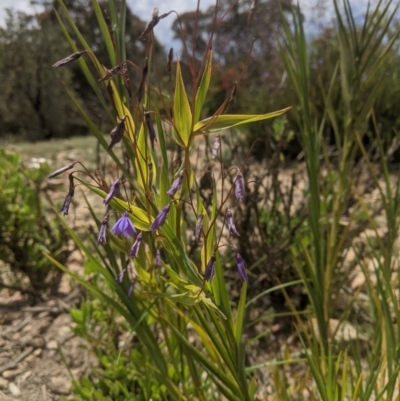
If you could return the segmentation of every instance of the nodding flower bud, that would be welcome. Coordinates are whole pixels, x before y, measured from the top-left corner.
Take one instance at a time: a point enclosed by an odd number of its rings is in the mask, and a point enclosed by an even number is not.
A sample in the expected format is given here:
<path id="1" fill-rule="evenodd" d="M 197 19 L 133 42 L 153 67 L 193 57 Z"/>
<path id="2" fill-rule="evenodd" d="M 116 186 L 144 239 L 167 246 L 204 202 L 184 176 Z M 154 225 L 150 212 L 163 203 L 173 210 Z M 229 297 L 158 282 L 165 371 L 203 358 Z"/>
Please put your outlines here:
<path id="1" fill-rule="evenodd" d="M 161 253 L 159 249 L 157 249 L 155 259 L 155 266 L 157 267 L 161 267 L 162 264 L 161 259 Z"/>
<path id="2" fill-rule="evenodd" d="M 73 162 L 64 167 L 61 168 L 50 174 L 48 178 L 51 179 L 52 179 L 61 174 L 73 168 L 74 166 L 77 162 Z"/>
<path id="3" fill-rule="evenodd" d="M 68 64 L 80 58 L 86 51 L 79 51 L 81 52 L 76 52 L 61 60 L 52 65 L 53 68 L 57 68 L 64 65 Z"/>
<path id="4" fill-rule="evenodd" d="M 203 220 L 204 216 L 203 213 L 200 213 L 198 216 L 195 231 L 195 238 L 196 242 L 200 242 L 201 233 L 202 233 Z"/>
<path id="5" fill-rule="evenodd" d="M 71 199 L 74 195 L 75 186 L 74 183 L 74 177 L 72 173 L 70 174 L 69 175 L 69 194 L 71 197 Z"/>
<path id="6" fill-rule="evenodd" d="M 234 190 L 236 199 L 240 200 L 244 200 L 245 196 L 245 184 L 243 176 L 241 172 L 239 171 L 235 180 L 235 188 Z"/>
<path id="7" fill-rule="evenodd" d="M 158 229 L 165 221 L 168 215 L 170 208 L 170 204 L 168 204 L 168 205 L 164 207 L 155 219 L 153 223 L 152 223 L 150 227 L 150 231 L 154 231 Z"/>
<path id="8" fill-rule="evenodd" d="M 68 193 L 60 210 L 59 211 L 63 213 L 64 216 L 68 215 L 69 209 L 70 204 L 72 199 L 72 195 L 69 193 Z"/>
<path id="9" fill-rule="evenodd" d="M 248 280 L 245 264 L 243 257 L 238 253 L 237 252 L 236 258 L 238 271 L 240 279 L 243 282 Z"/>
<path id="10" fill-rule="evenodd" d="M 127 294 L 128 297 L 130 298 L 132 296 L 135 284 L 135 282 L 136 281 L 132 280 L 129 287 Z"/>
<path id="11" fill-rule="evenodd" d="M 149 136 L 152 148 L 154 151 L 154 143 L 158 141 L 157 140 L 155 129 L 151 120 L 150 113 L 151 112 L 146 112 L 144 113 L 145 117 L 145 120 L 148 131 Z"/>
<path id="12" fill-rule="evenodd" d="M 115 279 L 115 281 L 119 284 L 121 284 L 123 281 L 124 276 L 127 270 L 125 267 L 117 276 Z"/>
<path id="13" fill-rule="evenodd" d="M 140 232 L 137 237 L 129 252 L 129 256 L 133 258 L 138 256 L 139 251 L 142 239 L 142 232 Z"/>
<path id="14" fill-rule="evenodd" d="M 204 280 L 207 281 L 211 281 L 214 276 L 215 272 L 215 268 L 216 254 L 214 253 L 211 257 L 206 267 L 206 269 L 204 275 Z"/>
<path id="15" fill-rule="evenodd" d="M 218 158 L 221 144 L 221 141 L 220 136 L 217 136 L 214 141 L 212 149 L 212 159 L 214 160 Z"/>
<path id="16" fill-rule="evenodd" d="M 118 190 L 122 180 L 118 179 L 115 181 L 114 181 L 110 188 L 109 192 L 103 201 L 103 204 L 107 206 L 109 205 L 109 204 L 116 194 Z"/>
<path id="17" fill-rule="evenodd" d="M 142 71 L 142 77 L 140 82 L 139 87 L 137 94 L 138 99 L 138 103 L 140 103 L 143 98 L 145 91 L 145 87 L 148 71 L 148 59 L 146 56 L 145 61 L 145 65 Z"/>
<path id="18" fill-rule="evenodd" d="M 229 239 L 232 235 L 239 236 L 239 234 L 235 226 L 233 219 L 233 215 L 230 209 L 228 209 L 227 212 L 227 224 L 229 232 Z"/>
<path id="19" fill-rule="evenodd" d="M 126 116 L 124 116 L 117 124 L 112 130 L 110 133 L 111 139 L 108 148 L 108 150 L 110 150 L 117 144 L 122 140 L 125 129 L 125 122 Z"/>
<path id="20" fill-rule="evenodd" d="M 99 245 L 103 245 L 106 244 L 106 235 L 108 220 L 108 213 L 104 218 L 101 224 L 97 240 L 97 244 Z"/>
<path id="21" fill-rule="evenodd" d="M 170 197 L 174 197 L 177 192 L 181 187 L 183 182 L 184 172 L 184 170 L 182 170 L 172 184 L 170 188 L 167 192 L 167 193 Z"/>
<path id="22" fill-rule="evenodd" d="M 129 237 L 127 236 L 133 237 L 136 232 L 136 230 L 132 222 L 131 221 L 127 212 L 125 212 L 123 216 L 118 220 L 112 228 L 111 230 L 115 236 L 116 236 L 122 233 L 125 237 Z"/>
<path id="23" fill-rule="evenodd" d="M 74 178 L 72 174 L 70 174 L 69 177 L 70 184 L 69 185 L 69 191 L 60 210 L 60 212 L 62 212 L 64 216 L 68 215 L 69 211 L 69 207 L 73 196 L 74 196 L 74 188 L 75 190 L 74 182 Z"/>

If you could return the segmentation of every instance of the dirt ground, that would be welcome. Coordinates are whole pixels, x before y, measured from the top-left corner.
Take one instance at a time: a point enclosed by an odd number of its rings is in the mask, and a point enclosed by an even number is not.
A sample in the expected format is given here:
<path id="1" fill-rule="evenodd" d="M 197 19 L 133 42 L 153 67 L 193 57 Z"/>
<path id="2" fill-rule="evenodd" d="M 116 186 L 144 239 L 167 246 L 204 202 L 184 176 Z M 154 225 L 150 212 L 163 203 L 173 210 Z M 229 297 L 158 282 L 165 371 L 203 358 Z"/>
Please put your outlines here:
<path id="1" fill-rule="evenodd" d="M 43 401 L 71 399 L 72 381 L 81 377 L 98 363 L 83 340 L 74 336 L 71 330 L 72 321 L 69 312 L 70 308 L 79 303 L 82 298 L 81 290 L 64 275 L 57 298 L 49 298 L 42 302 L 30 305 L 26 296 L 6 290 L 0 291 L 0 401 L 12 400 Z M 286 327 L 284 321 L 269 327 L 262 325 L 256 328 L 257 334 L 269 330 L 271 334 L 264 337 L 265 341 L 255 345 L 254 349 L 250 350 L 249 361 L 252 365 L 272 361 L 277 354 L 284 353 L 288 350 L 291 354 L 300 356 L 300 349 L 296 344 L 296 331 Z M 61 167 L 67 162 L 81 158 L 85 148 L 72 141 L 59 152 L 54 164 L 54 169 Z M 349 279 L 348 291 L 340 295 L 345 300 L 355 291 L 364 286 L 365 278 L 360 269 L 356 267 Z M 260 379 L 265 384 L 260 393 L 262 400 L 269 400 L 273 392 L 271 385 L 270 370 L 262 368 L 260 372 Z M 79 225 L 79 221 L 90 221 L 89 211 L 77 204 L 72 209 L 76 211 L 75 215 L 68 216 L 69 220 Z M 71 256 L 66 266 L 74 271 L 82 271 L 82 255 L 76 250 Z M 304 372 L 300 363 L 295 371 L 292 367 L 288 375 L 293 380 L 300 379 Z M 29 149 L 29 154 L 38 157 L 42 156 L 40 145 Z M 348 326 L 344 335 L 350 338 L 358 335 L 357 330 Z M 349 251 L 345 256 L 347 263 L 353 263 L 356 254 Z M 360 237 L 360 241 L 365 242 L 365 238 L 376 234 L 367 229 Z M 379 234 L 384 236 L 385 221 L 379 218 Z M 269 305 L 262 305 L 258 315 L 264 314 Z M 45 158 L 53 154 L 54 149 L 48 148 Z M 372 204 L 376 194 L 369 194 L 369 200 Z M 332 319 L 332 328 L 338 322 Z M 75 199 L 84 201 L 80 195 Z M 89 202 L 95 203 L 95 196 Z M 17 148 L 22 153 L 27 150 Z M 95 158 L 92 153 L 92 163 Z M 370 273 L 373 274 L 373 264 Z"/>
<path id="2" fill-rule="evenodd" d="M 65 275 L 62 280 L 57 297 L 47 299 L 38 303 L 30 304 L 28 297 L 18 292 L 11 292 L 7 290 L 0 291 L 0 401 L 16 400 L 31 401 L 41 401 L 60 400 L 63 395 L 68 399 L 71 392 L 72 379 L 78 379 L 91 367 L 96 366 L 96 361 L 83 340 L 75 336 L 71 330 L 72 322 L 69 311 L 71 307 L 78 304 L 82 298 L 82 291 Z M 73 269 L 81 269 L 82 263 L 80 252 L 73 252 L 68 265 Z"/>
<path id="3" fill-rule="evenodd" d="M 0 401 L 12 400 L 27 401 L 42 401 L 59 400 L 63 397 L 71 398 L 72 379 L 78 379 L 91 367 L 97 364 L 83 340 L 74 336 L 71 330 L 72 321 L 69 312 L 70 308 L 79 303 L 82 298 L 82 291 L 65 275 L 62 280 L 57 298 L 46 298 L 43 302 L 32 303 L 28 296 L 7 290 L 0 290 Z M 73 140 L 48 142 L 44 147 L 42 143 L 28 145 L 24 144 L 9 146 L 9 150 L 19 152 L 25 161 L 35 156 L 53 160 L 54 169 L 61 167 L 72 160 L 82 159 L 84 153 L 93 164 L 95 146 L 92 138 L 73 138 Z M 90 214 L 87 208 L 78 208 L 75 200 L 84 201 L 80 195 L 73 200 L 71 219 L 75 225 L 90 218 Z M 67 266 L 74 271 L 82 271 L 82 257 L 78 250 L 71 254 Z M 66 195 L 62 192 L 57 194 L 61 199 Z"/>

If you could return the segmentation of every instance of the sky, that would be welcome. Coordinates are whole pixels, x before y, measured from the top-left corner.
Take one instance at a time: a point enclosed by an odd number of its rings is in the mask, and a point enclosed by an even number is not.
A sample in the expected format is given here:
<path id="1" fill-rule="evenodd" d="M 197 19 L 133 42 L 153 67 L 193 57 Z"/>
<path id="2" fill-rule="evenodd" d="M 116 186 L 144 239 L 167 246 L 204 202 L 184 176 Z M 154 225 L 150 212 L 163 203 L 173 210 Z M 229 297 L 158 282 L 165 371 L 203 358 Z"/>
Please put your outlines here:
<path id="1" fill-rule="evenodd" d="M 144 21 L 150 21 L 152 12 L 155 7 L 160 7 L 160 15 L 173 9 L 179 13 L 195 9 L 197 5 L 197 0 L 126 0 L 132 11 Z M 325 0 L 327 5 L 326 10 L 322 15 L 315 13 L 315 5 L 322 0 L 299 0 L 300 5 L 304 14 L 309 21 L 316 21 L 320 24 L 329 21 L 333 14 L 332 4 L 332 0 Z M 23 11 L 29 13 L 40 12 L 40 6 L 30 6 L 30 0 L 0 0 L 0 25 L 4 25 L 4 19 L 6 15 L 5 9 L 10 8 L 16 11 Z M 158 39 L 165 45 L 170 45 L 172 42 L 172 33 L 170 26 L 175 18 L 171 18 L 170 23 L 160 24 L 156 27 L 155 32 Z M 369 0 L 350 0 L 352 7 L 356 9 L 356 17 L 361 17 Z M 204 11 L 211 5 L 215 4 L 215 0 L 201 0 L 200 6 Z M 250 1 L 248 0 L 238 0 L 241 1 Z"/>

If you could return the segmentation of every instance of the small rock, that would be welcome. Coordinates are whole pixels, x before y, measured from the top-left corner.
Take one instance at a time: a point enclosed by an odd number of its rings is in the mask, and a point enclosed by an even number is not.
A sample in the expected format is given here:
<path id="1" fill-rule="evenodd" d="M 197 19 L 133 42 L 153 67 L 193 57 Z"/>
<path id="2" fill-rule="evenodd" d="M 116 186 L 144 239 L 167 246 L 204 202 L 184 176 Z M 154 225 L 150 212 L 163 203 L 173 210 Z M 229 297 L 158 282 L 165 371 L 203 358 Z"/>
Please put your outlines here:
<path id="1" fill-rule="evenodd" d="M 58 342 L 56 340 L 52 340 L 48 342 L 46 346 L 47 349 L 54 350 L 58 349 Z"/>
<path id="2" fill-rule="evenodd" d="M 2 348 L 5 344 L 5 340 L 1 338 L 0 339 L 0 348 Z"/>
<path id="3" fill-rule="evenodd" d="M 48 316 L 49 316 L 50 312 L 48 311 L 42 311 L 44 312 L 40 312 L 38 315 L 38 319 L 42 319 Z"/>
<path id="4" fill-rule="evenodd" d="M 36 361 L 36 357 L 32 354 L 28 356 L 25 360 L 26 363 L 30 365 L 34 364 Z"/>
<path id="5" fill-rule="evenodd" d="M 43 337 L 35 337 L 31 339 L 30 338 L 29 344 L 35 348 L 43 348 L 44 344 L 45 341 L 44 341 Z"/>
<path id="6" fill-rule="evenodd" d="M 32 370 L 29 370 L 27 371 L 21 375 L 21 382 L 24 383 L 28 377 L 32 374 Z"/>
<path id="7" fill-rule="evenodd" d="M 19 372 L 16 370 L 5 370 L 2 374 L 2 376 L 6 379 L 11 379 L 18 375 Z"/>
<path id="8" fill-rule="evenodd" d="M 33 328 L 33 325 L 31 324 L 27 324 L 23 329 L 22 331 L 24 332 L 28 332 L 28 333 L 32 332 Z"/>
<path id="9" fill-rule="evenodd" d="M 7 379 L 0 377 L 0 389 L 7 389 L 9 384 L 9 381 Z"/>
<path id="10" fill-rule="evenodd" d="M 43 349 L 40 348 L 36 349 L 33 353 L 33 355 L 38 356 L 40 356 L 42 352 L 42 350 Z"/>
<path id="11" fill-rule="evenodd" d="M 50 390 L 56 394 L 64 395 L 68 395 L 70 393 L 71 389 L 71 384 L 70 380 L 64 377 L 60 376 L 56 377 L 52 377 L 49 384 L 47 385 Z"/>
<path id="12" fill-rule="evenodd" d="M 9 387 L 8 388 L 10 392 L 13 396 L 18 397 L 21 395 L 21 392 L 19 388 L 16 384 L 12 383 L 9 383 Z"/>
<path id="13" fill-rule="evenodd" d="M 73 335 L 73 334 L 71 331 L 70 327 L 66 326 L 63 326 L 58 329 L 57 337 L 59 342 L 62 343 L 63 343 Z"/>

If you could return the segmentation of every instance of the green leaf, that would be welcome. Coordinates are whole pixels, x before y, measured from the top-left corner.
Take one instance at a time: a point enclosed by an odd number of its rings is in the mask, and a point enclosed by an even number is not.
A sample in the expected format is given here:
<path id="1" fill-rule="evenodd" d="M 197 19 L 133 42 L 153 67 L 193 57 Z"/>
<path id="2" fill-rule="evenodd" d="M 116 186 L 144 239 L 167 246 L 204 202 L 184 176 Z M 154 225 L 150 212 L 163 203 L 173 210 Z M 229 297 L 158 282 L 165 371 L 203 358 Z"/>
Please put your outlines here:
<path id="1" fill-rule="evenodd" d="M 115 51 L 109 31 L 106 23 L 103 16 L 98 0 L 92 0 L 92 4 L 99 26 L 101 33 L 102 38 L 106 46 L 107 50 L 110 60 L 112 66 L 116 66 L 116 56 Z"/>
<path id="2" fill-rule="evenodd" d="M 199 121 L 201 113 L 209 86 L 210 82 L 211 75 L 212 69 L 212 55 L 213 53 L 211 48 L 208 54 L 207 64 L 203 74 L 201 82 L 198 91 L 196 95 L 195 104 L 195 115 L 194 122 L 196 123 Z"/>
<path id="3" fill-rule="evenodd" d="M 247 294 L 247 282 L 244 282 L 242 286 L 237 315 L 236 321 L 235 334 L 236 341 L 238 346 L 241 344 L 244 319 L 245 313 L 245 309 Z"/>
<path id="4" fill-rule="evenodd" d="M 178 143 L 182 146 L 186 147 L 188 144 L 190 139 L 192 122 L 192 114 L 183 81 L 179 62 L 178 60 L 176 71 L 176 82 L 174 98 L 174 102 L 173 111 L 175 131 L 176 136 L 175 137 Z"/>
<path id="5" fill-rule="evenodd" d="M 194 131 L 195 135 L 207 134 L 220 131 L 240 125 L 265 120 L 279 116 L 291 109 L 291 107 L 287 107 L 287 108 L 274 112 L 258 115 L 224 115 L 214 116 L 198 122 L 194 127 Z"/>

